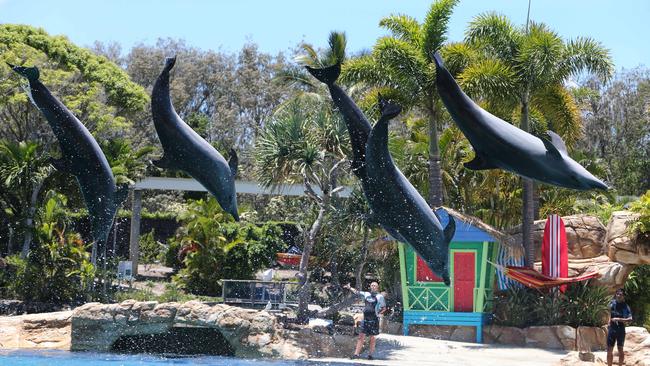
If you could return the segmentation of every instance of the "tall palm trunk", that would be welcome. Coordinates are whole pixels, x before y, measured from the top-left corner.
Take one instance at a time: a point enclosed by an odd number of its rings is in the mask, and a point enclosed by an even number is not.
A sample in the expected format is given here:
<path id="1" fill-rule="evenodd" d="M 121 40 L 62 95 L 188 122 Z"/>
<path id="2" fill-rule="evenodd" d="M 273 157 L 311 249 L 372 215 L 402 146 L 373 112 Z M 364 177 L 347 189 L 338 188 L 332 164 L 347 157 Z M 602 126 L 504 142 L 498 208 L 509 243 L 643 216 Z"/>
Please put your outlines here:
<path id="1" fill-rule="evenodd" d="M 438 127 L 438 123 L 440 112 L 436 102 L 433 100 L 428 112 L 429 124 L 429 172 L 428 181 L 429 185 L 428 196 L 429 206 L 436 207 L 442 206 L 443 202 L 443 191 L 442 176 L 439 145 Z"/>
<path id="2" fill-rule="evenodd" d="M 522 243 L 525 250 L 525 263 L 527 267 L 532 268 L 535 260 L 535 249 L 532 238 L 532 230 L 534 221 L 533 180 L 526 178 L 522 178 L 523 182 L 522 213 Z M 529 93 L 527 90 L 522 97 L 521 116 L 521 128 L 528 133 L 530 131 L 529 120 Z"/>

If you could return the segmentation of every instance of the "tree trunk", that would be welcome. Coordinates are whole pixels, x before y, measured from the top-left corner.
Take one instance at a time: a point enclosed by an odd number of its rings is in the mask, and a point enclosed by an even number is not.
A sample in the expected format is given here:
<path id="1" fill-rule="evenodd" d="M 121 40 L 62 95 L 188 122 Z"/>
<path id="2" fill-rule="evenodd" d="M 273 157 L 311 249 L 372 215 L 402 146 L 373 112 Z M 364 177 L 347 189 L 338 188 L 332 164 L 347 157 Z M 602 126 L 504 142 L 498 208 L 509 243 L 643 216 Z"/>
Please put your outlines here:
<path id="1" fill-rule="evenodd" d="M 13 245 L 14 231 L 13 227 L 9 226 L 8 228 L 9 234 L 8 232 L 9 238 L 8 236 L 7 251 L 7 256 L 13 254 Z"/>
<path id="2" fill-rule="evenodd" d="M 439 111 L 436 103 L 433 101 L 428 113 L 429 121 L 429 172 L 428 181 L 429 185 L 428 196 L 428 202 L 431 207 L 438 207 L 443 205 L 443 190 L 442 175 L 440 159 L 438 127 Z"/>
<path id="3" fill-rule="evenodd" d="M 534 220 L 533 184 L 532 180 L 527 178 L 523 178 L 522 215 L 522 243 L 525 250 L 525 265 L 530 268 L 533 268 L 535 257 L 535 250 L 532 238 L 532 231 Z M 530 131 L 529 120 L 529 99 L 527 91 L 522 98 L 521 115 L 521 126 L 524 131 L 528 132 Z"/>
<path id="4" fill-rule="evenodd" d="M 535 220 L 539 220 L 540 216 L 540 194 L 539 185 L 537 182 L 533 181 L 533 193 L 532 191 L 533 199 L 533 219 Z"/>
<path id="5" fill-rule="evenodd" d="M 357 267 L 355 275 L 355 288 L 360 289 L 364 288 L 363 285 L 363 277 L 362 279 L 364 269 L 367 259 L 368 248 L 369 238 L 369 229 L 365 227 L 363 238 L 361 250 L 361 258 Z"/>
<path id="6" fill-rule="evenodd" d="M 25 227 L 25 231 L 22 249 L 21 254 L 21 258 L 26 258 L 29 252 L 31 245 L 33 236 L 34 224 L 34 217 L 36 210 L 36 203 L 38 196 L 43 184 L 44 183 L 40 182 L 35 185 L 31 195 L 30 200 L 29 207 L 24 221 Z"/>
<path id="7" fill-rule="evenodd" d="M 307 270 L 309 262 L 309 258 L 317 236 L 322 226 L 328 203 L 325 201 L 319 204 L 320 206 L 318 215 L 309 232 L 305 237 L 305 242 L 299 268 L 299 280 L 301 287 L 298 293 L 298 320 L 302 322 L 308 320 L 308 305 L 311 293 L 311 288 Z"/>

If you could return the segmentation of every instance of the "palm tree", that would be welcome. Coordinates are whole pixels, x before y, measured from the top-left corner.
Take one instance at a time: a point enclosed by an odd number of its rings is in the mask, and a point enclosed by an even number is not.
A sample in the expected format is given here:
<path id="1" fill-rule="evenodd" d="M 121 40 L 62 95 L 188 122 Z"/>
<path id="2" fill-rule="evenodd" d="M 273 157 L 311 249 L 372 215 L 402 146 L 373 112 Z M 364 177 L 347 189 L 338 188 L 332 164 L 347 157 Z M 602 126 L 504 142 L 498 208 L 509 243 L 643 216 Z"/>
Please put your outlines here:
<path id="1" fill-rule="evenodd" d="M 415 19 L 405 15 L 391 15 L 382 19 L 379 24 L 393 34 L 379 39 L 373 47 L 372 53 L 347 61 L 343 66 L 341 78 L 343 82 L 362 82 L 381 90 L 382 94 L 398 102 L 406 109 L 414 110 L 424 114 L 428 123 L 429 142 L 428 159 L 428 201 L 431 206 L 441 206 L 443 202 L 443 186 L 438 138 L 444 108 L 441 104 L 435 88 L 435 67 L 432 55 L 444 45 L 449 17 L 458 0 L 438 0 L 433 2 L 422 25 Z"/>
<path id="2" fill-rule="evenodd" d="M 254 154 L 255 175 L 262 186 L 271 187 L 284 183 L 303 182 L 307 196 L 314 204 L 317 210 L 316 216 L 308 230 L 304 230 L 304 243 L 298 278 L 301 286 L 298 293 L 299 302 L 298 317 L 302 320 L 307 319 L 307 307 L 311 292 L 308 269 L 310 255 L 328 214 L 333 208 L 337 194 L 342 188 L 337 183 L 345 174 L 346 158 L 349 148 L 349 140 L 346 126 L 338 114 L 331 108 L 331 104 L 305 95 L 298 95 L 279 109 L 274 116 L 272 121 L 265 126 L 257 139 Z"/>
<path id="3" fill-rule="evenodd" d="M 572 76 L 585 71 L 592 73 L 603 79 L 609 78 L 613 68 L 608 50 L 593 39 L 583 37 L 565 42 L 561 37 L 544 24 L 531 22 L 530 26 L 516 27 L 504 16 L 493 13 L 486 13 L 478 16 L 471 22 L 466 33 L 466 43 L 475 48 L 484 56 L 483 60 L 471 64 L 460 73 L 459 78 L 467 91 L 484 97 L 499 106 L 497 114 L 520 118 L 520 128 L 526 131 L 539 134 L 548 129 L 553 130 L 564 138 L 569 149 L 575 143 L 581 132 L 581 119 L 575 102 L 564 83 Z M 523 240 L 526 251 L 526 264 L 532 266 L 535 254 L 532 244 L 533 204 L 533 182 L 524 178 L 523 191 Z"/>
<path id="4" fill-rule="evenodd" d="M 34 232 L 34 218 L 37 208 L 37 201 L 45 180 L 53 171 L 53 167 L 48 163 L 46 157 L 42 152 L 38 143 L 29 141 L 16 143 L 12 142 L 0 141 L 0 184 L 3 194 L 1 201 L 5 201 L 5 209 L 9 211 L 12 217 L 16 219 L 16 225 L 23 238 L 21 255 L 24 259 L 29 252 Z"/>

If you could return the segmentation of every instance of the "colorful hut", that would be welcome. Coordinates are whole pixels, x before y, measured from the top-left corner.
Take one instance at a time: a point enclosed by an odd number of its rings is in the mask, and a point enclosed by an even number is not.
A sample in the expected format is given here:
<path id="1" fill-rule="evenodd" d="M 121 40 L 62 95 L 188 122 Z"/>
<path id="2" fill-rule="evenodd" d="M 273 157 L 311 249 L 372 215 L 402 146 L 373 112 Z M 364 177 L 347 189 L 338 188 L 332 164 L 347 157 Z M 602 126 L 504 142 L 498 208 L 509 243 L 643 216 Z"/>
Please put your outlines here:
<path id="1" fill-rule="evenodd" d="M 493 291 L 495 282 L 495 268 L 487 262 L 495 262 L 499 248 L 499 241 L 508 246 L 515 246 L 510 239 L 477 219 L 459 213 L 451 209 L 437 210 L 444 228 L 448 221 L 447 211 L 456 219 L 456 231 L 450 245 L 449 262 L 451 284 L 447 287 L 441 278 L 432 273 L 421 258 L 407 245 L 400 243 L 399 248 L 404 312 L 403 321 L 403 335 L 408 335 L 410 324 L 472 326 L 476 326 L 476 341 L 480 343 L 482 339 L 482 327 L 488 321 L 492 308 Z"/>

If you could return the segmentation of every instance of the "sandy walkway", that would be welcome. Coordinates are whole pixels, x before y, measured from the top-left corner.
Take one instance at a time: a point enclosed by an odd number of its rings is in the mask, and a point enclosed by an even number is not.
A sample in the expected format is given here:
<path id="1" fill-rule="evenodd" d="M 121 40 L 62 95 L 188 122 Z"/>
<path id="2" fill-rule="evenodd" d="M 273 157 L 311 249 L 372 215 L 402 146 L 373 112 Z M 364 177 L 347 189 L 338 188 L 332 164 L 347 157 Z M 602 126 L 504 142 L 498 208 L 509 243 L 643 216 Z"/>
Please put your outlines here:
<path id="1" fill-rule="evenodd" d="M 448 341 L 417 337 L 382 334 L 378 337 L 376 359 L 371 361 L 364 359 L 352 360 L 348 358 L 331 358 L 311 359 L 316 361 L 357 364 L 380 365 L 416 365 L 420 366 L 461 365 L 504 366 L 513 365 L 554 365 L 568 352 L 564 351 L 544 350 L 532 348 L 521 348 L 497 345 L 489 345 Z"/>

